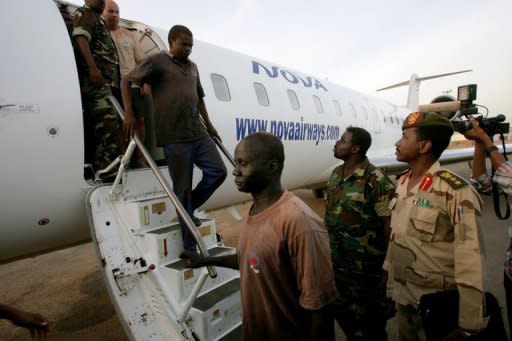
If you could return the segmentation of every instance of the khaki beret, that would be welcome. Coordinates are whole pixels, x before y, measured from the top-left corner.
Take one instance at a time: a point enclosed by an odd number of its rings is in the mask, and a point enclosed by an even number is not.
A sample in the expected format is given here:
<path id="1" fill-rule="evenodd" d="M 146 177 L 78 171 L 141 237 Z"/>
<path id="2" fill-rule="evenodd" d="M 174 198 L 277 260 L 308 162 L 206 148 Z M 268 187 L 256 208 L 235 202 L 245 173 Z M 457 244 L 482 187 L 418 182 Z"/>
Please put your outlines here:
<path id="1" fill-rule="evenodd" d="M 453 130 L 452 122 L 445 118 L 434 112 L 411 112 L 406 118 L 403 123 L 402 130 L 413 128 L 425 127 L 434 126 L 432 127 L 440 126 L 449 127 Z"/>

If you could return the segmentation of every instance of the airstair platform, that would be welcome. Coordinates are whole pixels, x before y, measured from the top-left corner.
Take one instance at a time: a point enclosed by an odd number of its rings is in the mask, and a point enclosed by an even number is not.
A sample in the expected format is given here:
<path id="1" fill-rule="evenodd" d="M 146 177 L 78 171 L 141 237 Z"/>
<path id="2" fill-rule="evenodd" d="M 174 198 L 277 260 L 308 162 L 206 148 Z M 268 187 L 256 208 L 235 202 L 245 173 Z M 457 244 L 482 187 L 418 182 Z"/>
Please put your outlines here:
<path id="1" fill-rule="evenodd" d="M 125 172 L 120 190 L 113 192 L 111 186 L 100 186 L 91 191 L 87 197 L 87 205 L 93 240 L 110 297 L 127 335 L 131 340 L 242 340 L 241 323 L 240 282 L 238 271 L 219 267 L 214 268 L 217 274 L 215 278 L 210 277 L 206 268 L 192 269 L 179 256 L 183 250 L 181 232 L 174 207 L 168 196 L 154 186 L 151 171 L 147 169 L 147 175 L 143 171 Z M 234 254 L 237 250 L 223 245 L 217 235 L 215 220 L 206 218 L 198 228 L 199 234 L 210 255 Z"/>

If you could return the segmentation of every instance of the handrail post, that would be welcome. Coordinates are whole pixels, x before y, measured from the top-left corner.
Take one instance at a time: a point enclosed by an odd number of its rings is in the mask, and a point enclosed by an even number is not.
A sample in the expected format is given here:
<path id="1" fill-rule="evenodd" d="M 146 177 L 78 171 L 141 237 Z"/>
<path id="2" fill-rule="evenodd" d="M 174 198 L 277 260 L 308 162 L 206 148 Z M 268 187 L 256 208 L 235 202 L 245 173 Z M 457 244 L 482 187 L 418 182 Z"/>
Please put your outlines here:
<path id="1" fill-rule="evenodd" d="M 199 277 L 197 281 L 193 287 L 191 292 L 189 296 L 182 307 L 182 311 L 180 313 L 177 317 L 178 321 L 184 321 L 184 320 L 189 313 L 190 309 L 191 309 L 196 297 L 199 295 L 200 291 L 204 284 L 208 276 L 208 272 L 203 268 L 202 267 Z"/>
<path id="2" fill-rule="evenodd" d="M 217 145 L 230 162 L 234 168 L 236 165 L 234 159 L 227 149 L 225 147 L 222 142 L 218 137 L 214 136 L 212 136 L 212 138 Z"/>
<path id="3" fill-rule="evenodd" d="M 235 162 L 233 157 L 225 147 L 219 137 L 215 136 L 212 135 L 208 133 L 218 147 L 230 162 L 234 168 L 235 166 L 236 168 Z M 201 122 L 205 128 L 207 130 L 205 122 L 202 116 L 199 116 Z"/>
<path id="4" fill-rule="evenodd" d="M 199 232 L 191 218 L 186 211 L 181 203 L 178 199 L 170 186 L 164 178 L 158 167 L 140 139 L 136 131 L 135 131 L 132 138 L 136 143 L 138 148 L 139 148 L 158 181 L 159 182 L 177 210 L 178 214 L 184 222 L 196 241 L 200 251 L 205 257 L 209 256 L 208 251 L 199 233 Z M 111 103 L 123 121 L 124 121 L 124 112 L 123 110 L 114 96 L 107 96 L 107 98 Z M 207 267 L 209 275 L 213 278 L 217 277 L 217 273 L 213 266 L 209 266 Z"/>
<path id="5" fill-rule="evenodd" d="M 117 196 L 117 194 L 116 190 L 119 185 L 121 181 L 121 178 L 124 173 L 126 166 L 129 162 L 133 153 L 134 149 L 136 148 L 136 144 L 134 140 L 132 139 L 129 144 L 125 152 L 125 153 L 121 159 L 121 161 L 118 172 L 114 181 L 111 188 L 110 193 L 111 198 L 113 198 Z"/>

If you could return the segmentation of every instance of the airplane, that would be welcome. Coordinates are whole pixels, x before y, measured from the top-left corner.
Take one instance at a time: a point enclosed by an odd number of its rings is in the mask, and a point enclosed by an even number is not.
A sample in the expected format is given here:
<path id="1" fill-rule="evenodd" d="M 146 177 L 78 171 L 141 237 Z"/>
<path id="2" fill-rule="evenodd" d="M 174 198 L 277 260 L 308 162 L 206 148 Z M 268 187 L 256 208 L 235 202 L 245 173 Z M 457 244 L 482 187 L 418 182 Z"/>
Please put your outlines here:
<path id="1" fill-rule="evenodd" d="M 1 19 L 9 27 L 16 27 L 16 34 L 6 34 L 1 38 L 2 54 L 0 89 L 0 140 L 5 161 L 0 182 L 1 196 L 2 231 L 0 241 L 0 262 L 91 240 L 84 205 L 86 192 L 98 185 L 84 180 L 82 111 L 79 84 L 73 49 L 66 26 L 56 4 L 67 6 L 71 14 L 77 6 L 63 2 L 26 0 L 18 2 L 2 2 Z M 394 160 L 391 136 L 397 137 L 403 120 L 408 110 L 290 69 L 196 40 L 192 57 L 198 66 L 206 94 L 205 100 L 212 119 L 220 134 L 227 149 L 233 151 L 238 140 L 255 131 L 264 130 L 277 134 L 285 144 L 287 159 L 283 177 L 285 187 L 292 188 L 323 183 L 337 163 L 331 153 L 332 146 L 348 125 L 362 125 L 372 132 L 374 140 L 370 156 L 387 155 Z M 148 54 L 167 49 L 166 32 L 143 24 L 123 20 L 122 24 L 137 31 Z M 238 192 L 229 177 L 203 208 L 207 210 L 247 200 L 248 196 Z M 29 8 L 39 14 L 35 21 L 24 25 L 19 24 Z M 156 160 L 162 159 L 161 151 L 153 146 L 150 150 Z M 40 33 L 42 26 L 45 32 L 43 40 Z"/>
<path id="2" fill-rule="evenodd" d="M 0 213 L 2 220 L 0 235 L 0 263 L 31 256 L 89 241 L 102 242 L 90 227 L 99 219 L 90 212 L 94 207 L 102 209 L 110 193 L 101 198 L 94 194 L 105 192 L 108 184 L 84 178 L 84 144 L 81 97 L 73 47 L 61 12 L 71 14 L 78 6 L 59 0 L 0 1 L 0 19 L 5 27 L 15 28 L 12 32 L 1 36 L 2 55 L 0 87 L 0 146 L 4 161 L 0 184 Z M 206 96 L 205 101 L 213 123 L 219 132 L 226 150 L 231 151 L 243 137 L 257 131 L 268 131 L 278 136 L 284 142 L 286 158 L 282 179 L 284 188 L 320 188 L 340 162 L 332 156 L 332 146 L 348 126 L 362 126 L 372 134 L 373 141 L 368 157 L 376 166 L 393 169 L 405 166 L 396 161 L 394 143 L 400 135 L 403 119 L 417 108 L 417 90 L 409 98 L 409 108 L 396 105 L 294 70 L 195 39 L 191 58 L 198 66 Z M 136 189 L 151 199 L 149 193 L 161 192 L 150 168 L 124 170 L 121 176 L 123 185 L 122 196 L 134 198 Z M 136 34 L 147 55 L 168 49 L 166 39 L 167 31 L 123 18 L 120 24 Z M 206 211 L 249 200 L 249 196 L 237 191 L 230 172 L 226 181 L 202 208 Z M 453 162 L 472 158 L 472 148 L 446 151 L 442 157 L 444 161 Z M 161 150 L 153 143 L 149 130 L 147 148 L 169 182 Z M 132 270 L 126 270 L 123 274 L 109 281 L 120 289 L 119 278 L 127 278 Z M 416 89 L 421 79 L 412 77 L 408 84 Z M 26 24 L 27 8 L 36 15 Z M 168 209 L 166 219 L 173 219 L 177 214 Z M 162 205 L 158 204 L 156 210 L 155 216 L 162 214 Z M 180 337 L 190 337 L 189 332 L 182 332 Z M 134 275 L 145 272 L 139 269 Z M 226 166 L 230 162 L 225 155 Z"/>

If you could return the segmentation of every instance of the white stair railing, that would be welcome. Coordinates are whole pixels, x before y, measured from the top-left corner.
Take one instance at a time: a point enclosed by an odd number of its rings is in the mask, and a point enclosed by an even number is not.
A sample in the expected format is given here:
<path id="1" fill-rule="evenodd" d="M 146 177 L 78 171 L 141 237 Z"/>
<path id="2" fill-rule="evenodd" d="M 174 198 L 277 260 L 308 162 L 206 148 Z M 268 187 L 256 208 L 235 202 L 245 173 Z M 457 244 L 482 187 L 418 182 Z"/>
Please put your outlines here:
<path id="1" fill-rule="evenodd" d="M 184 222 L 196 241 L 200 251 L 205 257 L 209 256 L 208 251 L 194 223 L 173 191 L 169 183 L 166 181 L 161 172 L 142 142 L 136 131 L 134 131 L 131 138 L 130 144 L 125 155 L 123 157 L 115 180 L 110 193 L 115 196 L 117 187 L 119 186 L 122 175 L 129 160 L 135 148 L 133 142 L 135 142 L 137 148 L 139 148 L 142 154 L 158 181 L 161 185 L 173 204 L 175 206 L 179 216 Z M 107 97 L 123 122 L 125 116 L 124 111 L 114 96 L 109 96 Z M 207 267 L 210 277 L 215 278 L 217 275 L 216 270 L 211 266 Z"/>

